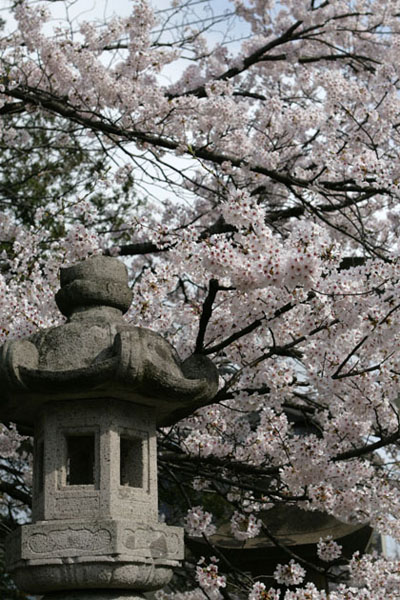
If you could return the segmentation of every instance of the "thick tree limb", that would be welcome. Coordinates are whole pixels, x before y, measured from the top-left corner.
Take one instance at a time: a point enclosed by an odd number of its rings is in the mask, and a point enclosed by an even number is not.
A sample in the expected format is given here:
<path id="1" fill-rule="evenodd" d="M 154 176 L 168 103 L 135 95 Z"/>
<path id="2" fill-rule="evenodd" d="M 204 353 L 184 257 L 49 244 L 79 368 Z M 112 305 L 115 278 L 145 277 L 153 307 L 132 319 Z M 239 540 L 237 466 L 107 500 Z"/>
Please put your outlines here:
<path id="1" fill-rule="evenodd" d="M 155 244 L 151 242 L 138 242 L 124 245 L 120 247 L 118 254 L 121 256 L 131 256 L 138 255 L 151 254 L 165 252 L 173 248 L 175 244 L 160 247 Z M 105 255 L 109 256 L 113 254 L 111 249 L 107 249 L 104 253 Z"/>
<path id="2" fill-rule="evenodd" d="M 5 103 L 0 109 L 0 115 L 7 115 L 20 113 L 25 111 L 26 109 L 25 102 L 14 102 L 12 103 Z"/>
<path id="3" fill-rule="evenodd" d="M 388 436 L 383 438 L 377 442 L 368 445 L 341 453 L 340 453 L 331 459 L 335 462 L 343 460 L 347 460 L 353 458 L 357 458 L 373 452 L 388 445 L 396 443 L 400 438 L 400 431 L 398 430 L 392 434 Z"/>
<path id="4" fill-rule="evenodd" d="M 203 304 L 203 306 L 199 324 L 199 329 L 196 341 L 195 348 L 195 353 L 199 354 L 203 352 L 204 346 L 204 340 L 207 326 L 210 319 L 212 315 L 213 304 L 217 295 L 219 288 L 218 280 L 212 278 L 209 283 L 209 289 L 208 294 Z"/>
<path id="5" fill-rule="evenodd" d="M 6 494 L 15 500 L 19 501 L 26 505 L 30 507 L 32 504 L 32 499 L 30 494 L 21 490 L 14 485 L 8 482 L 0 481 L 0 493 L 4 493 Z"/>
<path id="6" fill-rule="evenodd" d="M 294 32 L 301 26 L 302 21 L 297 21 L 285 32 L 281 36 L 259 48 L 247 57 L 243 59 L 242 63 L 238 66 L 232 67 L 214 79 L 216 81 L 223 81 L 231 79 L 248 69 L 251 66 L 262 60 L 266 59 L 266 53 L 278 46 L 288 42 L 289 40 L 298 39 L 298 36 L 294 36 Z M 203 85 L 181 94 L 171 95 L 171 99 L 177 97 L 184 95 L 193 95 L 200 98 L 207 96 Z"/>

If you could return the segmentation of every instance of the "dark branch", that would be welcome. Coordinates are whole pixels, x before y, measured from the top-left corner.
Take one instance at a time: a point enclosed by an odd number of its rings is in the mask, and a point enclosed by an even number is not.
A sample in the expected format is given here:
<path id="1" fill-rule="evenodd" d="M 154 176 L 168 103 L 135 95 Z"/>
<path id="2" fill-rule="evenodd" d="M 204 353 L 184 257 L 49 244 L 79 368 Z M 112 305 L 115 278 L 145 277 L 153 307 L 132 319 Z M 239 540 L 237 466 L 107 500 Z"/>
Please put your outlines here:
<path id="1" fill-rule="evenodd" d="M 343 374 L 340 373 L 344 367 L 366 341 L 370 336 L 372 332 L 365 335 L 354 347 L 345 358 L 332 376 L 332 379 L 338 379 L 356 374 L 355 368 L 351 367 L 347 373 Z M 395 305 L 374 327 L 372 331 L 373 331 L 379 326 L 385 323 L 392 314 L 400 308 L 400 304 Z M 367 367 L 363 370 L 358 371 L 357 374 L 374 370 L 378 369 L 380 365 L 375 365 L 373 366 Z"/>
<path id="2" fill-rule="evenodd" d="M 0 109 L 0 115 L 4 115 L 15 114 L 23 112 L 26 110 L 25 102 L 14 102 L 12 103 L 5 103 Z"/>
<path id="3" fill-rule="evenodd" d="M 54 97 L 50 93 L 25 86 L 5 90 L 4 95 L 19 99 L 64 117 L 93 131 L 100 132 L 112 137 L 115 137 L 173 151 L 180 149 L 180 142 L 171 139 L 141 131 L 133 130 L 125 130 L 107 121 L 100 115 L 93 113 L 89 116 L 85 116 L 65 99 Z M 287 173 L 275 171 L 260 165 L 250 165 L 247 161 L 237 157 L 223 154 L 218 151 L 210 150 L 203 146 L 188 146 L 185 153 L 198 159 L 203 160 L 219 165 L 225 162 L 229 162 L 236 168 L 248 168 L 251 172 L 267 176 L 274 182 L 283 184 L 289 187 L 307 188 L 315 181 L 294 177 Z M 319 184 L 326 189 L 343 192 L 357 192 L 370 194 L 389 193 L 388 189 L 370 186 L 368 188 L 358 185 L 353 179 L 340 182 L 320 181 Z"/>
<path id="4" fill-rule="evenodd" d="M 372 444 L 370 444 L 360 448 L 358 448 L 344 452 L 337 455 L 331 459 L 335 462 L 342 460 L 345 460 L 353 458 L 357 458 L 365 455 L 375 451 L 388 445 L 395 443 L 399 440 L 400 436 L 400 431 L 397 431 L 392 434 Z"/>
<path id="5" fill-rule="evenodd" d="M 175 244 L 160 247 L 155 244 L 151 242 L 139 242 L 137 243 L 127 244 L 120 247 L 118 255 L 122 256 L 126 256 L 141 255 L 153 253 L 159 253 L 167 251 L 174 247 Z M 108 256 L 112 255 L 111 249 L 108 249 L 103 253 Z"/>
<path id="6" fill-rule="evenodd" d="M 218 344 L 203 350 L 203 353 L 206 354 L 216 353 L 228 346 L 242 337 L 250 333 L 266 322 L 268 322 L 278 317 L 292 309 L 295 305 L 288 303 L 275 311 L 273 316 L 269 318 L 264 317 L 257 319 L 250 324 L 239 331 L 236 332 Z M 308 296 L 308 300 L 312 299 L 316 295 L 311 292 Z"/>
<path id="7" fill-rule="evenodd" d="M 274 466 L 267 468 L 260 466 L 252 465 L 242 462 L 232 460 L 228 458 L 224 459 L 213 456 L 204 457 L 191 455 L 182 452 L 167 450 L 161 450 L 159 457 L 160 463 L 167 463 L 172 464 L 178 467 L 186 465 L 192 465 L 195 472 L 197 472 L 200 465 L 208 466 L 212 468 L 217 467 L 231 472 L 235 474 L 240 474 L 250 476 L 277 476 L 285 464 Z M 400 438 L 400 431 L 398 430 L 374 443 L 340 453 L 335 456 L 331 457 L 331 461 L 336 462 L 358 458 L 372 453 L 381 448 L 397 442 Z"/>
<path id="8" fill-rule="evenodd" d="M 1 481 L 0 484 L 0 492 L 7 494 L 9 496 L 15 500 L 19 501 L 28 506 L 31 507 L 32 503 L 31 495 L 21 490 L 13 484 L 7 482 Z"/>
<path id="9" fill-rule="evenodd" d="M 298 36 L 293 36 L 294 32 L 299 28 L 303 21 L 296 21 L 289 29 L 276 39 L 261 47 L 244 59 L 240 65 L 241 66 L 236 66 L 229 69 L 219 76 L 214 79 L 216 81 L 224 81 L 233 78 L 246 70 L 254 64 L 266 59 L 266 53 L 278 46 L 287 42 L 292 39 L 296 39 Z M 200 86 L 196 88 L 188 91 L 183 94 L 184 95 L 193 95 L 200 98 L 206 96 L 206 94 L 204 86 Z M 182 94 L 171 95 L 171 98 L 180 97 Z"/>
<path id="10" fill-rule="evenodd" d="M 213 304 L 217 295 L 219 288 L 218 280 L 212 278 L 209 283 L 209 289 L 208 294 L 203 304 L 202 313 L 200 318 L 199 329 L 196 341 L 195 349 L 195 353 L 202 353 L 204 348 L 204 340 L 207 326 L 210 319 L 212 315 Z"/>

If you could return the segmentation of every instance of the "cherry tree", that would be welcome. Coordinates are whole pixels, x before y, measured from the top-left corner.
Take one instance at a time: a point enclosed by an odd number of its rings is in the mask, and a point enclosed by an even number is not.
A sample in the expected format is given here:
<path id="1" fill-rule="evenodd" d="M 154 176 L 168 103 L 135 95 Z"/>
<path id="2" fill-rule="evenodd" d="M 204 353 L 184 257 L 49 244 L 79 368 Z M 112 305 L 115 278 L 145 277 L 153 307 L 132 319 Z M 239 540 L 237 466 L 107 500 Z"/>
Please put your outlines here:
<path id="1" fill-rule="evenodd" d="M 400 539 L 400 499 L 398 488 L 400 337 L 399 199 L 400 195 L 400 2 L 396 0 L 226 0 L 174 0 L 160 9 L 145 0 L 134 0 L 130 12 L 85 22 L 85 15 L 71 16 L 76 3 L 65 1 L 65 20 L 60 19 L 59 2 L 41 4 L 28 0 L 10 6 L 14 26 L 5 29 L 1 45 L 0 113 L 8 119 L 0 137 L 9 148 L 27 145 L 46 119 L 49 155 L 69 140 L 69 132 L 92 152 L 101 153 L 107 165 L 92 173 L 91 189 L 77 188 L 38 207 L 27 224 L 12 204 L 4 206 L 1 219 L 0 340 L 25 335 L 60 322 L 53 300 L 59 266 L 99 252 L 122 257 L 130 270 L 134 299 L 128 320 L 164 334 L 184 359 L 194 353 L 211 357 L 220 371 L 220 389 L 211 404 L 159 434 L 159 461 L 165 496 L 180 495 L 176 511 L 189 536 L 202 538 L 216 554 L 189 566 L 186 584 L 162 593 L 159 598 L 196 600 L 240 595 L 251 600 L 293 599 L 397 598 L 399 563 L 371 555 L 354 555 L 346 566 L 337 542 L 323 538 L 316 549 L 321 563 L 308 565 L 288 549 L 287 562 L 278 565 L 271 580 L 255 579 L 233 569 L 211 540 L 222 518 L 231 522 L 231 535 L 241 541 L 272 534 L 259 514 L 279 504 L 326 512 L 344 522 L 370 524 L 378 533 Z M 10 463 L 21 460 L 25 433 L 3 426 L 0 442 L 6 473 L 0 489 L 16 502 L 27 502 L 28 469 L 16 484 Z M 305 578 L 314 568 L 334 581 L 330 591 L 320 591 Z M 123 207 L 116 189 L 128 190 Z M 292 416 L 304 424 L 301 436 Z M 99 190 L 108 202 L 95 202 Z"/>

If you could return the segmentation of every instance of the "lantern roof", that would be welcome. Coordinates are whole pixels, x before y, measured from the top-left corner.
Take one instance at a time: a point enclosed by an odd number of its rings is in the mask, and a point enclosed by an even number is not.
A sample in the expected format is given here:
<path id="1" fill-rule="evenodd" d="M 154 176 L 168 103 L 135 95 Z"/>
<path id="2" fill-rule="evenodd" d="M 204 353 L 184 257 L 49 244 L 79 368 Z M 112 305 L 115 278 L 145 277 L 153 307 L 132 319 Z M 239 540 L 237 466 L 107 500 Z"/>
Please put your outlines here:
<path id="1" fill-rule="evenodd" d="M 56 302 L 61 312 L 67 317 L 67 321 L 59 326 L 39 331 L 26 339 L 7 341 L 0 349 L 0 419 L 15 422 L 19 425 L 31 427 L 39 410 L 47 403 L 59 400 L 98 398 L 117 398 L 152 407 L 157 425 L 163 426 L 170 425 L 212 400 L 218 388 L 218 375 L 215 366 L 206 356 L 195 354 L 182 362 L 173 347 L 160 335 L 151 330 L 134 326 L 122 317 L 129 308 L 132 300 L 126 266 L 116 258 L 97 255 L 71 267 L 61 269 L 60 278 L 61 288 L 56 295 Z"/>

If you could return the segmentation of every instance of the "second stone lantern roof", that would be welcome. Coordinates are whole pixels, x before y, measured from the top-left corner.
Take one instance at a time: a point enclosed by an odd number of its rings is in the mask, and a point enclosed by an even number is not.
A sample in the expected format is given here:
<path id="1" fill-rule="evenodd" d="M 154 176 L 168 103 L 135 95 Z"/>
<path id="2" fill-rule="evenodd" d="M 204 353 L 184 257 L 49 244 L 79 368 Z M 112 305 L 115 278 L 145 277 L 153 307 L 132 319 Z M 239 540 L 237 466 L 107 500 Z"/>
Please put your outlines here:
<path id="1" fill-rule="evenodd" d="M 67 322 L 57 327 L 42 330 L 26 339 L 9 341 L 0 348 L 0 387 L 2 394 L 0 401 L 0 415 L 3 420 L 9 420 L 21 425 L 31 427 L 40 408 L 45 403 L 61 399 L 117 398 L 152 407 L 157 426 L 170 425 L 212 400 L 218 389 L 218 374 L 212 362 L 206 356 L 194 355 L 182 362 L 172 346 L 160 335 L 150 330 L 134 326 L 123 319 L 123 314 L 129 309 L 132 299 L 125 265 L 118 259 L 98 255 L 71 267 L 61 269 L 61 288 L 55 296 L 60 311 L 67 317 Z"/>

